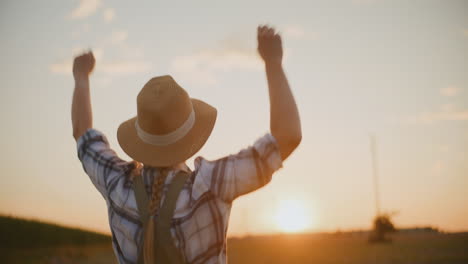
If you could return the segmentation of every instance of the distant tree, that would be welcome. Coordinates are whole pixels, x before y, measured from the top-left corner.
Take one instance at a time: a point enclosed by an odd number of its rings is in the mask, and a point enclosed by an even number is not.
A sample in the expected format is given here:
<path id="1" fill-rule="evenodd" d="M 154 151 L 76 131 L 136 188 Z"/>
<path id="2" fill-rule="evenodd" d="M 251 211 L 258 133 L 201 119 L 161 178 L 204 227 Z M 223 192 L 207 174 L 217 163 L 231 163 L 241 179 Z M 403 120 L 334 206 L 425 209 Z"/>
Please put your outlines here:
<path id="1" fill-rule="evenodd" d="M 371 235 L 369 239 L 370 242 L 386 242 L 391 241 L 385 237 L 385 234 L 395 232 L 396 230 L 395 226 L 394 225 L 391 220 L 391 216 L 388 214 L 380 214 L 375 217 L 373 221 L 373 229 Z"/>

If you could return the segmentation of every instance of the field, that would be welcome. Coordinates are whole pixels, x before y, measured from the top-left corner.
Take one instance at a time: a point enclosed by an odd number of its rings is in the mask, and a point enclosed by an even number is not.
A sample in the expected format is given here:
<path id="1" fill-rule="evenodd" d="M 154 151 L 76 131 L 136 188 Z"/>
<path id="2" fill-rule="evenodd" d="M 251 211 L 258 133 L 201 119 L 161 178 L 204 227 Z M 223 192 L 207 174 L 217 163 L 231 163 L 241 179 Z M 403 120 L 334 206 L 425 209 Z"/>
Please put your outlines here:
<path id="1" fill-rule="evenodd" d="M 394 234 L 392 243 L 378 244 L 368 244 L 366 235 L 336 234 L 283 235 L 237 238 L 233 238 L 228 241 L 228 256 L 230 264 L 253 263 L 322 263 L 326 264 L 343 263 L 379 264 L 392 263 L 409 263 L 413 264 L 426 263 L 450 263 L 457 264 L 468 263 L 468 234 L 415 233 L 417 234 Z M 108 263 L 116 263 L 110 243 L 98 243 L 89 245 L 49 247 L 48 248 L 0 250 L 2 258 L 1 263 L 49 263 L 53 264 L 68 263 L 76 264 L 89 263 L 93 264 Z"/>
<path id="2" fill-rule="evenodd" d="M 426 233 L 419 233 L 415 234 L 394 234 L 392 243 L 376 244 L 367 244 L 367 234 L 336 234 L 287 235 L 267 237 L 255 237 L 238 240 L 231 240 L 228 251 L 230 263 L 238 264 L 243 263 L 325 263 L 333 264 L 338 263 L 382 264 L 387 263 L 410 263 L 414 264 L 423 263 L 468 263 L 468 234 L 448 234 Z"/>
<path id="3" fill-rule="evenodd" d="M 400 264 L 426 264 L 444 263 L 457 264 L 468 263 L 468 233 L 447 234 L 438 232 L 433 228 L 403 230 L 393 234 L 391 242 L 379 244 L 368 244 L 368 232 L 350 232 L 327 234 L 327 233 L 287 235 L 254 236 L 239 238 L 229 238 L 228 243 L 228 260 L 230 264 L 244 264 L 249 263 L 262 264 L 289 263 L 294 264 L 311 263 L 336 264 L 340 263 L 379 264 L 393 263 Z M 116 263 L 111 244 L 111 240 L 108 235 L 29 220 L 0 216 L 0 264 L 16 263 L 23 264 L 93 264 Z"/>

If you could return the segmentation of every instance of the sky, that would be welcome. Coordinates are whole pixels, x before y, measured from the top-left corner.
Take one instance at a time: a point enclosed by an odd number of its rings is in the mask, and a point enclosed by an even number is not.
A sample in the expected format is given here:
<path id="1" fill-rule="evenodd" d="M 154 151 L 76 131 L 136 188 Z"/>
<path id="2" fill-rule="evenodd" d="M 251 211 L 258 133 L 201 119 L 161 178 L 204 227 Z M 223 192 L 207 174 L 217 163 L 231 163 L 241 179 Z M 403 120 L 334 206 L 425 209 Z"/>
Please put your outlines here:
<path id="1" fill-rule="evenodd" d="M 285 51 L 284 67 L 297 102 L 302 121 L 303 141 L 267 186 L 234 202 L 229 229 L 229 235 L 262 234 L 288 231 L 284 224 L 286 214 L 302 223 L 299 231 L 314 232 L 370 228 L 375 209 L 369 136 L 376 137 L 381 208 L 383 212 L 391 213 L 396 227 L 433 226 L 449 231 L 468 230 L 468 73 L 468 1 L 395 1 L 373 0 L 309 1 L 120 1 L 98 0 L 61 1 L 19 1 L 5 0 L 0 2 L 0 72 L 1 153 L 0 213 L 32 218 L 109 233 L 105 202 L 85 174 L 77 158 L 76 145 L 72 135 L 70 112 L 74 83 L 71 71 L 73 57 L 91 48 L 96 56 L 96 68 L 90 80 L 95 128 L 106 134 L 112 147 L 123 158 L 128 159 L 117 143 L 116 130 L 120 123 L 136 115 L 136 94 L 152 76 L 169 74 L 195 98 L 203 100 L 218 108 L 218 119 L 210 139 L 197 155 L 210 159 L 217 159 L 248 146 L 269 130 L 269 110 L 268 93 L 263 64 L 256 52 L 256 26 L 267 23 L 274 26 L 281 32 Z M 187 164 L 193 169 L 193 158 Z"/>

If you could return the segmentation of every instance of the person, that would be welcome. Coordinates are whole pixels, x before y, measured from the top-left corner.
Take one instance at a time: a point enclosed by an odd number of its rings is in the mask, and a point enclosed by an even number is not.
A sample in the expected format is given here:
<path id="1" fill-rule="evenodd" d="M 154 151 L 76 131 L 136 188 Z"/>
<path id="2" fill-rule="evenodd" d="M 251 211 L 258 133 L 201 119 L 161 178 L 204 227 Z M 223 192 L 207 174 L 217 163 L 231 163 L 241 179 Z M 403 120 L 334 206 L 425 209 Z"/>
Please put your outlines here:
<path id="1" fill-rule="evenodd" d="M 297 107 L 282 66 L 283 53 L 281 35 L 270 26 L 258 26 L 257 31 L 258 51 L 264 62 L 269 90 L 270 112 L 270 132 L 260 138 L 251 146 L 235 154 L 213 161 L 198 157 L 194 161 L 194 171 L 189 169 L 185 161 L 198 152 L 210 135 L 217 116 L 215 108 L 200 100 L 190 98 L 185 90 L 169 76 L 155 77 L 148 81 L 137 96 L 137 116 L 122 123 L 118 129 L 117 136 L 120 146 L 134 161 L 128 162 L 120 159 L 110 147 L 104 134 L 93 128 L 89 78 L 96 62 L 91 51 L 74 58 L 73 71 L 75 82 L 72 106 L 73 135 L 77 142 L 78 156 L 86 173 L 107 203 L 113 248 L 119 263 L 148 263 L 155 260 L 159 263 L 167 263 L 159 260 L 166 251 L 157 251 L 159 243 L 172 246 L 173 253 L 179 255 L 180 263 L 227 263 L 226 240 L 230 211 L 234 200 L 267 184 L 274 173 L 298 146 L 302 138 L 300 120 Z M 179 190 L 171 194 L 172 183 L 181 182 Z M 139 206 L 143 198 L 147 198 L 147 207 Z M 166 221 L 166 230 L 158 221 L 160 217 L 162 222 Z M 139 181 L 142 187 L 140 193 L 136 187 Z"/>

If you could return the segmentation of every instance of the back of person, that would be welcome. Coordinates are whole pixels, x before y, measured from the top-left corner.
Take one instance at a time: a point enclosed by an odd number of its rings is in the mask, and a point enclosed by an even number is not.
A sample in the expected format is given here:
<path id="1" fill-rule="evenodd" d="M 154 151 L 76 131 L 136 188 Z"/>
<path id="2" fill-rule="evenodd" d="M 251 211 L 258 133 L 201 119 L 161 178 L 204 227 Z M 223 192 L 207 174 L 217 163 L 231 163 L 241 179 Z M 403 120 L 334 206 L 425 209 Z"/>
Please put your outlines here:
<path id="1" fill-rule="evenodd" d="M 283 162 L 297 146 L 301 139 L 299 116 L 280 62 L 264 58 L 275 55 L 281 60 L 282 51 L 278 56 L 278 42 L 281 49 L 281 38 L 269 27 L 259 27 L 259 50 L 266 63 L 272 109 L 270 120 L 272 132 L 261 137 L 250 146 L 235 154 L 213 161 L 197 156 L 192 172 L 184 162 L 202 147 L 211 132 L 216 116 L 216 110 L 195 99 L 190 99 L 184 90 L 169 76 L 155 77 L 147 83 L 138 96 L 138 116 L 125 122 L 119 127 L 118 139 L 122 149 L 135 160 L 130 163 L 119 158 L 111 148 L 105 135 L 92 127 L 89 122 L 91 109 L 84 109 L 77 106 L 85 106 L 89 96 L 79 86 L 90 82 L 77 81 L 72 110 L 72 116 L 79 159 L 94 185 L 103 196 L 107 204 L 113 247 L 119 263 L 148 263 L 153 257 L 158 263 L 164 255 L 153 247 L 161 237 L 165 239 L 164 243 L 173 245 L 183 263 L 227 263 L 226 239 L 232 202 L 238 197 L 253 191 L 270 182 L 273 173 L 281 167 Z M 75 58 L 74 71 L 76 81 L 80 77 L 79 70 L 82 65 L 78 59 L 89 60 L 89 56 Z M 158 222 L 166 212 L 170 213 L 166 231 Z M 171 191 L 172 187 L 182 174 L 185 178 L 181 181 L 180 190 Z M 136 188 L 139 180 L 146 198 L 141 198 Z M 164 131 L 164 126 L 178 119 L 182 120 Z M 174 211 L 167 211 L 164 206 L 173 203 Z M 147 210 L 142 210 L 141 204 L 148 204 Z M 89 74 L 92 68 L 84 70 Z M 147 203 L 140 201 L 148 198 Z"/>
<path id="2" fill-rule="evenodd" d="M 231 206 L 234 199 L 242 195 L 260 188 L 271 180 L 272 173 L 281 167 L 282 161 L 275 141 L 272 135 L 268 134 L 258 140 L 254 145 L 236 154 L 214 161 L 208 161 L 200 157 L 195 160 L 195 169 L 192 173 L 188 167 L 166 171 L 158 168 L 144 166 L 140 173 L 147 191 L 148 197 L 153 197 L 158 188 L 157 183 L 167 172 L 167 176 L 162 187 L 161 203 L 164 203 L 165 193 L 178 171 L 185 170 L 190 175 L 178 197 L 171 227 L 171 232 L 176 246 L 180 249 L 188 263 L 225 263 L 226 255 L 226 235 Z M 129 163 L 119 159 L 110 148 L 104 135 L 97 130 L 89 129 L 78 142 L 78 155 L 83 164 L 84 168 L 97 188 L 106 200 L 109 208 L 109 219 L 113 237 L 115 250 L 119 256 L 120 263 L 134 263 L 138 255 L 138 248 L 142 247 L 142 228 L 134 192 L 132 186 L 133 182 L 132 173 L 136 163 Z"/>

